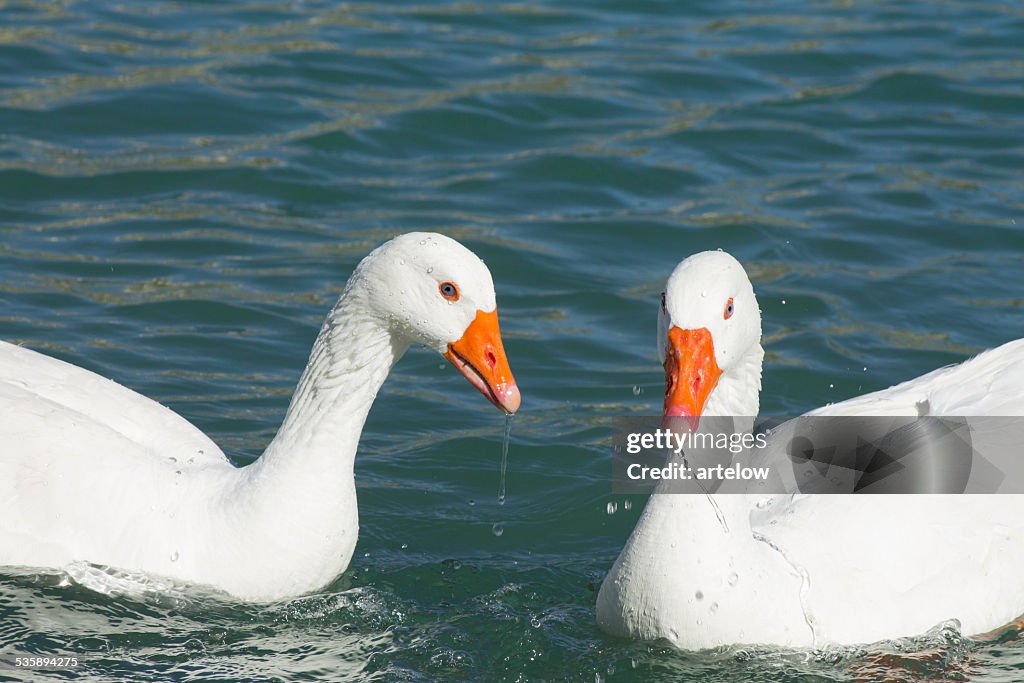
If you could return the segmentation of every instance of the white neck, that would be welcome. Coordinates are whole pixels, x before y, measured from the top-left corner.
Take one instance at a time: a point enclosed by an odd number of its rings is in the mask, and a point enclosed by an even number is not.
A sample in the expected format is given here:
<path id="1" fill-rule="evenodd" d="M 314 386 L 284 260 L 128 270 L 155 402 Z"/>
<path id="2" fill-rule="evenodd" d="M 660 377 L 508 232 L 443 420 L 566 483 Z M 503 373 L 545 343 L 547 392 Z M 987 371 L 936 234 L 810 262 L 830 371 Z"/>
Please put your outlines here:
<path id="1" fill-rule="evenodd" d="M 358 291 L 347 290 L 323 325 L 279 431 L 257 462 L 238 471 L 239 479 L 227 507 L 227 523 L 237 535 L 241 524 L 246 530 L 240 545 L 225 551 L 264 565 L 262 571 L 273 575 L 272 566 L 289 575 L 294 585 L 281 592 L 291 594 L 321 586 L 346 568 L 354 550 L 358 529 L 358 515 L 354 478 L 354 462 L 361 432 L 373 401 L 391 369 L 409 347 L 409 341 L 396 336 L 371 314 L 369 305 Z"/>
<path id="2" fill-rule="evenodd" d="M 721 375 L 717 385 L 711 393 L 702 414 L 709 417 L 732 416 L 755 417 L 759 411 L 759 398 L 764 351 L 758 342 L 740 358 L 739 362 Z"/>

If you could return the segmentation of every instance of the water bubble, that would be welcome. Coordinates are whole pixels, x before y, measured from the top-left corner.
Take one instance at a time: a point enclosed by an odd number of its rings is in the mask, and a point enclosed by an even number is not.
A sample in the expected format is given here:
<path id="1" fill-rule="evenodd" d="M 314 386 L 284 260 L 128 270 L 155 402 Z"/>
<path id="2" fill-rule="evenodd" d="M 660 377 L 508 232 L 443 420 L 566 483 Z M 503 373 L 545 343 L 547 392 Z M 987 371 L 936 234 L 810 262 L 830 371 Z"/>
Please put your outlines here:
<path id="1" fill-rule="evenodd" d="M 639 396 L 642 392 L 642 388 L 638 385 L 634 385 L 632 389 L 632 392 L 634 396 Z"/>
<path id="2" fill-rule="evenodd" d="M 731 586 L 735 586 L 738 581 L 739 577 L 737 573 L 733 571 L 728 577 L 728 584 Z"/>
<path id="3" fill-rule="evenodd" d="M 623 509 L 626 510 L 630 510 L 632 507 L 632 502 L 630 499 L 626 499 L 623 503 Z"/>
<path id="4" fill-rule="evenodd" d="M 503 536 L 504 531 L 504 527 L 502 523 L 495 523 L 492 527 L 492 534 L 497 537 Z"/>
<path id="5" fill-rule="evenodd" d="M 535 616 L 531 618 L 531 626 L 535 628 L 539 628 L 541 626 L 541 622 L 540 619 Z"/>
<path id="6" fill-rule="evenodd" d="M 607 514 L 612 515 L 616 513 L 617 509 L 617 504 L 613 501 L 609 501 L 606 506 L 606 510 Z"/>

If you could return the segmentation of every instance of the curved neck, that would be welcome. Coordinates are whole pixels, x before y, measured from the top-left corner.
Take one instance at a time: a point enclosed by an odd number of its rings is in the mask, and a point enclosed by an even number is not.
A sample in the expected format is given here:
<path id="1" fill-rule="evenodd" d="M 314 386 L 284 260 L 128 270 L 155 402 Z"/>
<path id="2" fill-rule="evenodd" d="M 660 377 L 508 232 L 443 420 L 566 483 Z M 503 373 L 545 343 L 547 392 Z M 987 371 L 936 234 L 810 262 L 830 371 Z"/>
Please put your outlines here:
<path id="1" fill-rule="evenodd" d="M 219 513 L 201 547 L 211 554 L 210 562 L 229 568 L 241 562 L 262 568 L 253 576 L 241 575 L 235 592 L 272 599 L 303 593 L 323 586 L 348 567 L 358 536 L 358 514 L 354 476 L 354 462 L 362 428 L 378 391 L 392 368 L 410 344 L 386 328 L 358 290 L 348 289 L 327 318 L 317 338 L 280 429 L 256 463 L 232 472 L 234 481 L 216 509 Z"/>
<path id="2" fill-rule="evenodd" d="M 260 458 L 246 470 L 253 470 L 251 477 L 261 479 L 267 476 L 293 478 L 307 483 L 327 480 L 351 482 L 355 455 L 363 426 L 374 399 L 393 366 L 407 350 L 410 342 L 395 337 L 377 318 L 370 314 L 368 305 L 358 293 L 347 290 L 325 321 L 313 346 L 309 360 L 295 391 L 281 427 Z"/>

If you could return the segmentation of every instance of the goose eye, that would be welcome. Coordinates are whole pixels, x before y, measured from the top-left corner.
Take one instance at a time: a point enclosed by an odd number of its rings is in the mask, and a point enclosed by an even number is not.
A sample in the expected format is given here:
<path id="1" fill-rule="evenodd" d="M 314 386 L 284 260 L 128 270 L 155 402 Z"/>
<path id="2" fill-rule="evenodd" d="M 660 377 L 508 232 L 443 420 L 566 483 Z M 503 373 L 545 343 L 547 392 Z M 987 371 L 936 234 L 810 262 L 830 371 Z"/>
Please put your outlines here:
<path id="1" fill-rule="evenodd" d="M 452 282 L 444 282 L 439 285 L 439 291 L 443 298 L 451 302 L 458 301 L 459 297 L 459 292 L 457 286 Z"/>
<path id="2" fill-rule="evenodd" d="M 728 300 L 724 310 L 724 319 L 729 319 L 733 315 L 734 311 L 734 301 L 731 296 Z"/>

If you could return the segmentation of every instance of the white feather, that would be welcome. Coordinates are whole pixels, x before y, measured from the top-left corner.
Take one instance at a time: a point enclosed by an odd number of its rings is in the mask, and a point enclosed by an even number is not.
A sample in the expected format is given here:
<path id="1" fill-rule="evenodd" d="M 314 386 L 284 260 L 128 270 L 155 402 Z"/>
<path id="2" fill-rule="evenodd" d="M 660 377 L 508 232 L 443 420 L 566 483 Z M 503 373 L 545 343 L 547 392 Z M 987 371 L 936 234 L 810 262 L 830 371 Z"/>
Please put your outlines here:
<path id="1" fill-rule="evenodd" d="M 966 634 L 993 630 L 1024 613 L 1024 584 L 1018 577 L 1024 561 L 1024 495 L 778 495 L 720 494 L 711 496 L 656 493 L 649 500 L 629 540 L 602 584 L 597 603 L 598 624 L 615 635 L 644 639 L 666 638 L 681 648 L 694 649 L 741 643 L 810 646 L 828 643 L 855 644 L 919 634 L 945 619 L 959 619 Z M 667 286 L 667 306 L 658 332 L 661 338 L 672 323 L 712 330 L 716 354 L 732 360 L 706 403 L 704 415 L 750 415 L 735 408 L 756 405 L 760 386 L 761 346 L 747 331 L 761 328 L 757 304 L 737 305 L 735 317 L 745 316 L 738 334 L 722 321 L 722 302 L 749 290 L 750 284 L 740 264 L 724 253 L 709 252 L 688 258 L 675 270 Z M 924 416 L 1024 416 L 1024 340 L 1016 340 L 964 362 L 884 390 L 815 410 L 811 415 Z"/>

